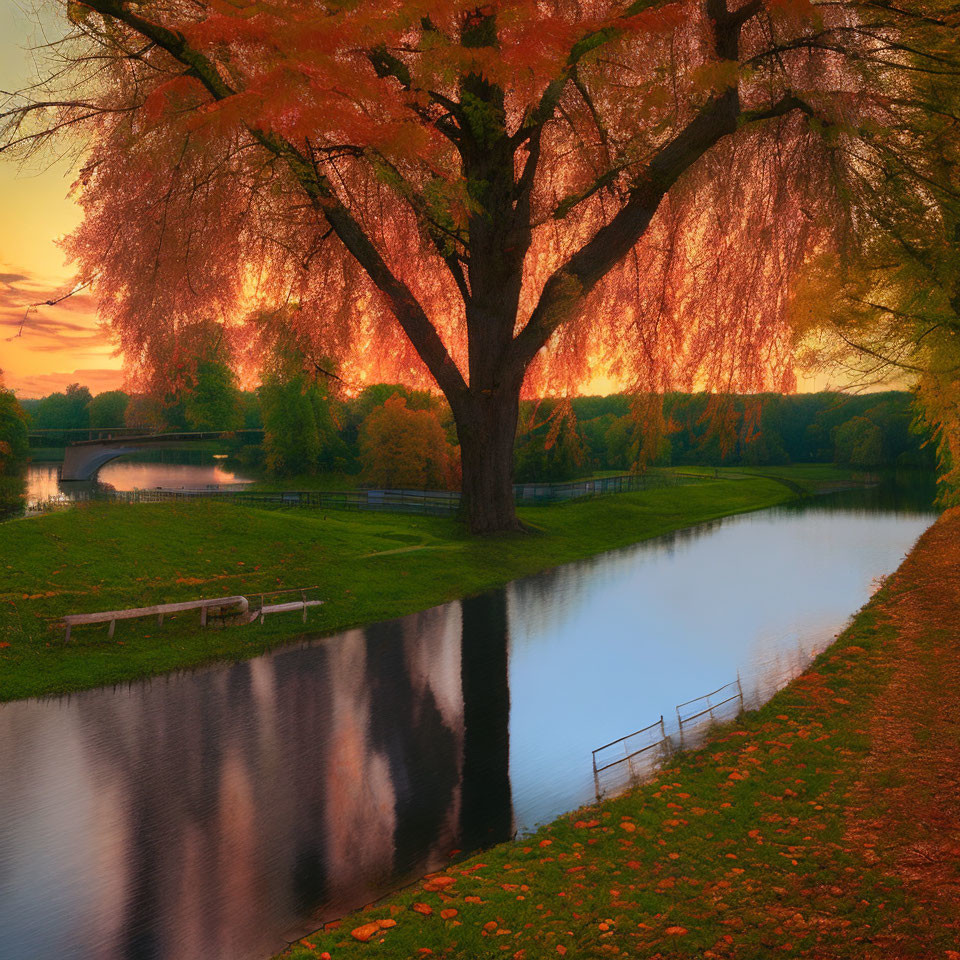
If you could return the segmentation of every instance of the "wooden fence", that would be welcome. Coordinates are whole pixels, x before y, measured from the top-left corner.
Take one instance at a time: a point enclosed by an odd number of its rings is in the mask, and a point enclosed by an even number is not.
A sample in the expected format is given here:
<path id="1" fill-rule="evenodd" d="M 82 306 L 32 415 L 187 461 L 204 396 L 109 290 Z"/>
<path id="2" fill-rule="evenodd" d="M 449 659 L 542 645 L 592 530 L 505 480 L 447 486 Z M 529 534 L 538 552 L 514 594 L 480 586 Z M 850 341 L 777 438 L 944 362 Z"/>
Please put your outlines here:
<path id="1" fill-rule="evenodd" d="M 158 627 L 164 623 L 165 618 L 173 618 L 182 613 L 200 610 L 200 627 L 208 626 L 208 614 L 212 611 L 219 620 L 240 624 L 247 624 L 257 621 L 262 625 L 267 615 L 290 612 L 300 612 L 302 623 L 307 623 L 309 609 L 324 606 L 325 600 L 310 595 L 321 589 L 318 585 L 298 588 L 286 588 L 249 595 L 233 595 L 165 603 L 144 607 L 61 615 L 54 622 L 65 627 L 64 642 L 71 640 L 72 628 L 76 626 L 108 623 L 108 639 L 114 638 L 117 621 L 138 619 L 150 616 L 157 617 Z"/>
<path id="2" fill-rule="evenodd" d="M 98 490 L 77 491 L 76 500 L 107 500 L 131 504 L 212 499 L 255 506 L 387 511 L 451 517 L 460 511 L 461 497 L 460 491 L 397 489 L 366 489 L 331 491 L 269 491 L 241 489 L 235 484 L 228 487 L 215 487 L 174 489 L 162 488 L 127 491 Z M 517 505 L 535 506 L 591 497 L 706 482 L 706 477 L 690 474 L 650 472 L 559 483 L 530 483 L 513 485 Z M 43 503 L 33 509 L 44 509 Z"/>

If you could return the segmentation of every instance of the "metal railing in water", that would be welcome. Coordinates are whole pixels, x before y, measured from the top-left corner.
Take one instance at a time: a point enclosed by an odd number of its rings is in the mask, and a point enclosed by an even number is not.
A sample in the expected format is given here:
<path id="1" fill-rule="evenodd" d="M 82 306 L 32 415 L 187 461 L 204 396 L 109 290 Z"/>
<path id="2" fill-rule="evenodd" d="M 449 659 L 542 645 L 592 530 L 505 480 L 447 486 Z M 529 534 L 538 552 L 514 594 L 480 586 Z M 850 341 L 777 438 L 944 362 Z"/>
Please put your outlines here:
<path id="1" fill-rule="evenodd" d="M 619 776 L 618 786 L 628 786 L 655 772 L 659 764 L 678 749 L 692 745 L 685 742 L 685 734 L 692 727 L 701 732 L 716 723 L 731 717 L 724 714 L 724 709 L 737 702 L 736 717 L 744 711 L 744 698 L 739 673 L 737 679 L 709 693 L 685 702 L 676 706 L 677 724 L 676 739 L 667 733 L 663 714 L 656 722 L 592 750 L 593 776 L 597 801 L 604 795 L 602 776 L 606 771 L 615 771 Z M 684 708 L 695 708 L 685 713 Z"/>
<path id="2" fill-rule="evenodd" d="M 724 685 L 709 693 L 680 704 L 676 708 L 679 728 L 682 736 L 684 725 L 709 715 L 710 722 L 716 722 L 716 712 L 729 703 L 739 700 L 741 712 L 743 708 L 743 692 L 739 672 L 736 680 Z M 682 708 L 704 703 L 706 707 L 697 707 L 695 711 L 685 716 L 681 712 Z M 713 702 L 713 697 L 722 696 L 719 701 Z"/>
<path id="3" fill-rule="evenodd" d="M 592 751 L 593 774 L 597 799 L 601 797 L 600 775 L 605 771 L 626 764 L 631 781 L 637 777 L 636 764 L 637 758 L 646 757 L 650 751 L 663 746 L 667 741 L 663 715 L 661 715 L 659 721 L 601 746 Z M 622 747 L 624 756 L 613 759 L 602 758 L 598 765 L 598 755 L 614 747 Z M 630 743 L 634 738 L 641 737 L 654 731 L 659 731 L 660 737 L 641 746 Z"/>

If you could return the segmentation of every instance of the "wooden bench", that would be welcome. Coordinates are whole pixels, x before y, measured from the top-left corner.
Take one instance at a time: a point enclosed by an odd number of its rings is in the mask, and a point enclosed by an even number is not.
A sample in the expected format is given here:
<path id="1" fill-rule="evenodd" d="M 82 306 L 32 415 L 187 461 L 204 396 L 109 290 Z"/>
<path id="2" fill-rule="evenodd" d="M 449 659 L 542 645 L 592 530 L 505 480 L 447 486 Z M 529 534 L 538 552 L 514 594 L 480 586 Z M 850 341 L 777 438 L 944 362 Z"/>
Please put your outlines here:
<path id="1" fill-rule="evenodd" d="M 301 600 L 269 605 L 262 605 L 259 612 L 259 617 L 261 624 L 264 622 L 265 615 L 284 612 L 297 611 L 302 611 L 302 620 L 305 624 L 307 620 L 307 608 L 321 605 L 325 602 L 321 600 L 308 600 Z"/>
<path id="2" fill-rule="evenodd" d="M 212 598 L 118 610 L 66 615 L 61 618 L 66 630 L 64 638 L 65 642 L 70 640 L 72 626 L 77 625 L 109 622 L 109 638 L 113 637 L 117 620 L 134 619 L 149 616 L 157 616 L 158 623 L 162 624 L 164 615 L 199 609 L 201 627 L 207 624 L 207 616 L 209 608 L 236 607 L 235 615 L 242 616 L 249 611 L 249 602 L 245 596 L 236 595 L 226 597 Z M 294 608 L 299 609 L 301 604 L 297 603 Z"/>

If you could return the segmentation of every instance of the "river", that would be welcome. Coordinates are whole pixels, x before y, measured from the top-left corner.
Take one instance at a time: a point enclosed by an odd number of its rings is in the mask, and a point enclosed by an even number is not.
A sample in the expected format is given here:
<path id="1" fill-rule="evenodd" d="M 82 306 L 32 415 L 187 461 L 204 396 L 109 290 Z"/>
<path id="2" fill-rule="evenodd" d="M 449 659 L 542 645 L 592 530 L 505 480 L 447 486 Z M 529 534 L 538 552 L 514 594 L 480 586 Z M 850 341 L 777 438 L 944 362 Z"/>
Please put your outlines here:
<path id="1" fill-rule="evenodd" d="M 876 489 L 832 495 L 710 523 L 513 582 L 503 589 L 403 618 L 287 647 L 253 660 L 166 676 L 148 682 L 0 706 L 0 959 L 5 960 L 261 960 L 313 927 L 444 863 L 454 849 L 471 849 L 526 831 L 594 798 L 591 749 L 658 719 L 675 720 L 675 705 L 740 677 L 747 705 L 762 702 L 824 648 L 935 518 L 926 496 Z"/>

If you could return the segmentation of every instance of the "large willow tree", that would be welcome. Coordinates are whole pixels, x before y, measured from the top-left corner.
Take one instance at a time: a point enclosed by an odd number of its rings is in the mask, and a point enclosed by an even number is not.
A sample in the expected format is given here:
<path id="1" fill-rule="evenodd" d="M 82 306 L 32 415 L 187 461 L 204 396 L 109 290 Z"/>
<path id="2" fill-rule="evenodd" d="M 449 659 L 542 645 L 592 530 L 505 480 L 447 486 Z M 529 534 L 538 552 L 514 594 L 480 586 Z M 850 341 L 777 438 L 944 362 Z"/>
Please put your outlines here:
<path id="1" fill-rule="evenodd" d="M 7 112 L 6 149 L 35 150 L 50 137 L 80 133 L 84 151 L 77 191 L 86 218 L 67 244 L 82 282 L 90 282 L 127 358 L 161 377 L 182 366 L 197 317 L 216 319 L 242 340 L 264 342 L 244 321 L 293 332 L 319 354 L 336 356 L 347 379 L 362 370 L 411 381 L 433 379 L 448 400 L 457 424 L 470 522 L 476 532 L 513 528 L 512 455 L 521 391 L 569 390 L 598 368 L 611 371 L 647 394 L 689 386 L 750 390 L 790 386 L 791 333 L 786 306 L 799 271 L 812 253 L 838 248 L 882 185 L 877 183 L 930 108 L 914 90 L 917 76 L 955 76 L 951 29 L 932 2 L 901 4 L 863 0 L 499 0 L 481 5 L 450 0 L 88 0 L 63 7 L 73 26 L 46 85 L 12 99 Z"/>

